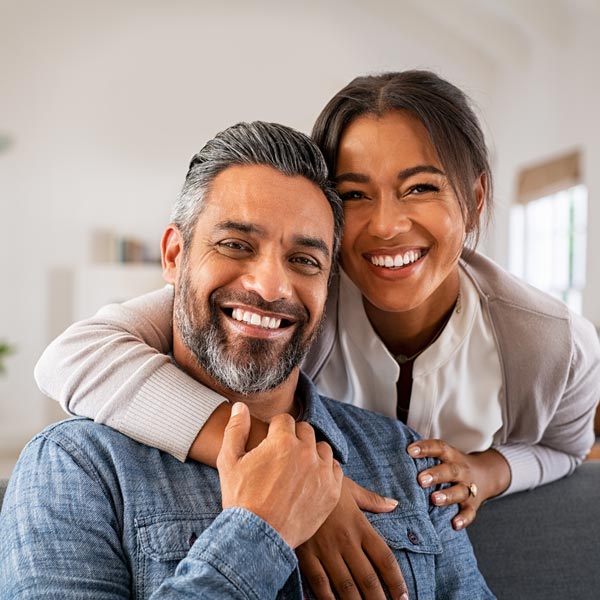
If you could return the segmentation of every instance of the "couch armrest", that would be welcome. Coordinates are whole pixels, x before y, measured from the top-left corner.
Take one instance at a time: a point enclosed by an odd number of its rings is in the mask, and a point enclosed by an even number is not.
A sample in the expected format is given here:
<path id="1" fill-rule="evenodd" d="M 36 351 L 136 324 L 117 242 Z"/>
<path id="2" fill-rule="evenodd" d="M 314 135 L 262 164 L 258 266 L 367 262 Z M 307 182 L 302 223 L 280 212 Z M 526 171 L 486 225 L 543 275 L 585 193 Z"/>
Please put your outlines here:
<path id="1" fill-rule="evenodd" d="M 0 479 L 0 510 L 1 508 L 3 503 L 3 499 L 6 491 L 6 488 L 8 484 L 8 479 Z"/>
<path id="2" fill-rule="evenodd" d="M 545 600 L 571 598 L 582 600 L 598 600 L 600 592 L 600 461 L 589 461 L 582 464 L 571 476 L 528 492 L 519 493 L 488 502 L 480 509 L 477 520 L 467 529 L 481 569 L 490 587 L 500 600 L 509 599 Z"/>

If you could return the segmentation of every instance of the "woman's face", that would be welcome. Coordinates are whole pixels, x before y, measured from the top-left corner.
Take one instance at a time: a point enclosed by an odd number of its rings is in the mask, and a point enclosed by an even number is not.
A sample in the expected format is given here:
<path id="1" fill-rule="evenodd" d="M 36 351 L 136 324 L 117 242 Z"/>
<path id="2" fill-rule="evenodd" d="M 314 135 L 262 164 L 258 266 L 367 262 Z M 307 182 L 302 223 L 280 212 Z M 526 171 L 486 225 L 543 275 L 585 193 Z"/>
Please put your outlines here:
<path id="1" fill-rule="evenodd" d="M 465 227 L 458 202 L 426 130 L 419 120 L 404 111 L 392 111 L 381 117 L 366 115 L 355 120 L 345 129 L 340 142 L 336 175 L 337 188 L 344 202 L 345 226 L 341 249 L 342 266 L 374 308 L 389 312 L 400 312 L 454 303 L 458 292 L 458 261 L 465 237 Z"/>

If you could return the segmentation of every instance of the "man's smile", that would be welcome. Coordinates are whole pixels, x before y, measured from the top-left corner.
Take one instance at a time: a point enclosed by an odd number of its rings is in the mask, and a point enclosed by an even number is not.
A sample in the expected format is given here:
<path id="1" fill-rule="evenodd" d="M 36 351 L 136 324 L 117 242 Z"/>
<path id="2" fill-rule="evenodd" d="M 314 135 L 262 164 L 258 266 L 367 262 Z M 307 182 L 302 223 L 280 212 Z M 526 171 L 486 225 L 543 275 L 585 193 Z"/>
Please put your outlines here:
<path id="1" fill-rule="evenodd" d="M 227 317 L 226 320 L 230 328 L 245 335 L 256 337 L 270 338 L 286 336 L 294 331 L 299 319 L 288 314 L 284 314 L 280 312 L 268 312 L 260 310 L 254 306 L 244 305 L 237 305 L 235 306 L 220 306 L 221 312 Z"/>
<path id="2" fill-rule="evenodd" d="M 231 315 L 233 319 L 268 329 L 275 329 L 279 328 L 282 322 L 282 318 L 271 317 L 264 315 L 262 316 L 257 313 L 244 310 L 240 308 L 234 308 Z"/>

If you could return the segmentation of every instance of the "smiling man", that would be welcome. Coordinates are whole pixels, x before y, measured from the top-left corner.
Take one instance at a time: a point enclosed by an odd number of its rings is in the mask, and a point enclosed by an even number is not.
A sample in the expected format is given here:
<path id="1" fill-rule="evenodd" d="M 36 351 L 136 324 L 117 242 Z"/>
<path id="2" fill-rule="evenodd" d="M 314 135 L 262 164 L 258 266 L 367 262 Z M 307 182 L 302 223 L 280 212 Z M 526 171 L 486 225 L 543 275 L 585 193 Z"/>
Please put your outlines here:
<path id="1" fill-rule="evenodd" d="M 177 362 L 198 380 L 231 399 L 232 394 L 247 402 L 249 395 L 277 390 L 276 396 L 293 398 L 297 377 L 289 377 L 305 356 L 318 329 L 327 293 L 327 283 L 332 263 L 334 216 L 321 188 L 303 177 L 285 175 L 266 165 L 231 166 L 216 177 L 210 186 L 210 197 L 193 232 L 187 230 L 184 223 L 170 225 L 163 237 L 163 253 L 166 279 L 176 287 L 174 353 Z M 293 407 L 263 396 L 251 412 L 257 415 L 272 415 L 275 408 L 280 412 L 290 412 Z M 177 210 L 173 222 L 180 222 Z"/>
<path id="2" fill-rule="evenodd" d="M 300 364 L 319 327 L 327 294 L 327 284 L 339 243 L 342 222 L 340 201 L 328 182 L 326 168 L 318 149 L 306 136 L 279 125 L 258 122 L 231 127 L 214 138 L 193 158 L 183 189 L 162 240 L 163 272 L 175 289 L 173 361 L 193 377 L 235 403 L 215 468 L 192 462 L 181 463 L 168 454 L 136 442 L 107 427 L 80 418 L 48 427 L 26 447 L 12 476 L 0 520 L 0 587 L 5 598 L 251 598 L 258 599 L 311 597 L 299 574 L 294 549 L 313 535 L 334 508 L 340 496 L 342 472 L 359 483 L 399 502 L 390 514 L 369 515 L 372 524 L 388 544 L 405 577 L 410 598 L 492 598 L 479 572 L 466 533 L 452 529 L 448 508 L 430 504 L 431 491 L 418 487 L 416 473 L 434 460 L 410 458 L 404 449 L 417 438 L 402 423 L 318 396 L 310 381 L 300 373 Z M 249 412 L 270 424 L 266 439 L 253 450 L 245 451 L 251 422 Z M 391 590 L 396 597 L 405 590 Z"/>

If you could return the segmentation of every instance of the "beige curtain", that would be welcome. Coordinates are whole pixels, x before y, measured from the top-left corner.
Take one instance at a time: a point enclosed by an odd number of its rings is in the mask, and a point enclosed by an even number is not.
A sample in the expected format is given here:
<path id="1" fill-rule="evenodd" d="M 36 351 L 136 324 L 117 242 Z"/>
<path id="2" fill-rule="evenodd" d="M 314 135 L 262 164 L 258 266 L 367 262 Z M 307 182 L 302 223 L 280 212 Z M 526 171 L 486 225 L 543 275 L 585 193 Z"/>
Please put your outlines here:
<path id="1" fill-rule="evenodd" d="M 522 170 L 518 179 L 517 202 L 524 204 L 531 201 L 579 184 L 582 180 L 581 171 L 581 157 L 579 149 L 569 153 Z"/>

